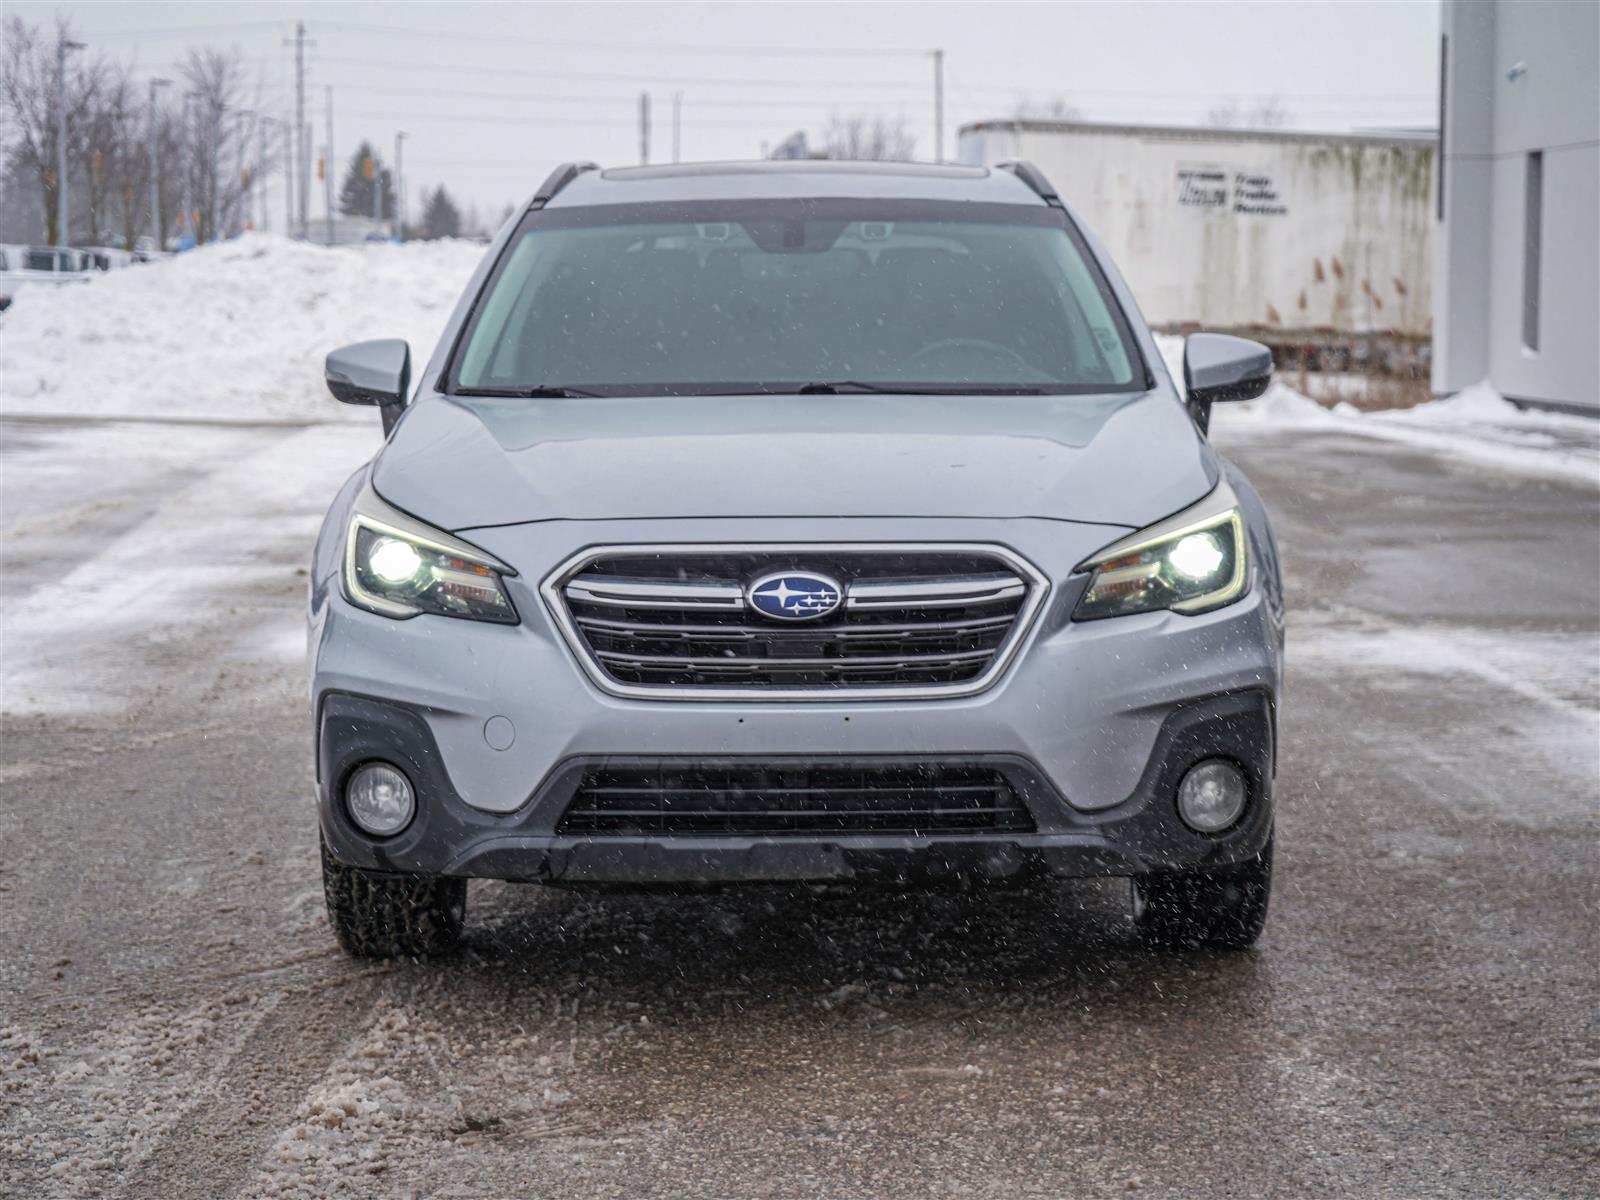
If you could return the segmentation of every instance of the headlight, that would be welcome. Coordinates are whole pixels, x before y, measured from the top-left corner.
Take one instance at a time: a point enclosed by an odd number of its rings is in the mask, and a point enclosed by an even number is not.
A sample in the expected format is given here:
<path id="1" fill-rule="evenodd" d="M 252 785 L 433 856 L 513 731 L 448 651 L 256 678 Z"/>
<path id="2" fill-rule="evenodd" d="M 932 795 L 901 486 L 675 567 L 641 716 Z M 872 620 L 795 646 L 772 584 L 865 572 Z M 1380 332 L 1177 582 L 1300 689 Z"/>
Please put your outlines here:
<path id="1" fill-rule="evenodd" d="M 434 529 L 386 504 L 369 485 L 358 498 L 348 526 L 343 571 L 343 591 L 346 599 L 359 608 L 398 619 L 430 614 L 509 624 L 517 623 L 518 616 L 501 579 L 516 572 L 487 553 L 440 530 Z"/>
<path id="2" fill-rule="evenodd" d="M 1093 571 L 1093 578 L 1074 610 L 1073 620 L 1087 620 L 1159 610 L 1195 613 L 1225 605 L 1245 593 L 1249 582 L 1247 541 L 1236 497 L 1224 479 L 1213 492 L 1195 506 L 1103 549 L 1077 569 Z"/>

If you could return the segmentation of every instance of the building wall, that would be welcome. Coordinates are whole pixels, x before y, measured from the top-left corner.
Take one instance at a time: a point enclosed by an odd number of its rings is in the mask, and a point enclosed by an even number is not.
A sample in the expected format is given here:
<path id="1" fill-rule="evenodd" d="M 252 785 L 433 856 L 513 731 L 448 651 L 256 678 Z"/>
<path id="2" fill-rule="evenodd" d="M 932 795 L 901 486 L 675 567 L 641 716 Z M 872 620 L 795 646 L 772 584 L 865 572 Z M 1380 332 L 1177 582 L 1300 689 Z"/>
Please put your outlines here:
<path id="1" fill-rule="evenodd" d="M 1020 157 L 1034 162 L 1109 248 L 1151 324 L 1344 332 L 1393 331 L 1426 337 L 1431 313 L 1433 142 L 1428 138 L 1395 139 L 1023 121 L 982 123 L 961 130 L 960 160 L 983 165 Z"/>
<path id="2" fill-rule="evenodd" d="M 1486 378 L 1502 393 L 1515 398 L 1600 411 L 1600 73 L 1600 4 L 1560 0 L 1444 0 L 1440 11 L 1444 75 L 1443 210 L 1435 277 L 1436 332 L 1433 390 L 1444 395 Z M 1524 341 L 1528 156 L 1533 151 L 1543 152 L 1537 291 L 1538 347 L 1530 349 Z"/>

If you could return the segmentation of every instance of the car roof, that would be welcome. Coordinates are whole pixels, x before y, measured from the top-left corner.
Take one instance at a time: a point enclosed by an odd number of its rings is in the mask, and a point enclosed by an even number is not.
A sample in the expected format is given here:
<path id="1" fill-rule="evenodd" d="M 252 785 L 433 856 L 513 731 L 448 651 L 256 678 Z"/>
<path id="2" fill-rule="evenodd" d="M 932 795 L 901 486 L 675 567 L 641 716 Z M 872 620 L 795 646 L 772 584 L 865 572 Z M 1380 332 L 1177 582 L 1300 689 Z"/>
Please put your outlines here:
<path id="1" fill-rule="evenodd" d="M 816 198 L 866 198 L 976 201 L 1036 206 L 1046 203 L 1035 191 L 1009 171 L 992 170 L 986 167 L 916 163 L 824 160 L 761 160 L 592 169 L 577 173 L 548 200 L 546 208 L 678 201 Z"/>

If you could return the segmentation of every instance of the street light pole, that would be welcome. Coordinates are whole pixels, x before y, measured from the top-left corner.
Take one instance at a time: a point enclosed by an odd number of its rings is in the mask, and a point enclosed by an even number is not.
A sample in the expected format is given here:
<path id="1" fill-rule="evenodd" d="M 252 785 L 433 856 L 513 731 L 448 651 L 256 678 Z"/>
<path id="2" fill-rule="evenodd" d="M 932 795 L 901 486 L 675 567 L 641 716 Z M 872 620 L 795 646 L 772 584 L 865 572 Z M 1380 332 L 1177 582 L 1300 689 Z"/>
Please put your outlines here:
<path id="1" fill-rule="evenodd" d="M 265 168 L 268 143 L 268 127 L 276 123 L 273 117 L 264 114 L 259 117 L 257 128 L 258 138 L 256 165 L 251 183 L 259 182 L 260 186 L 261 232 L 270 232 L 270 189 L 267 185 L 266 180 L 268 173 Z"/>
<path id="2" fill-rule="evenodd" d="M 286 116 L 283 122 L 283 134 L 284 175 L 286 188 L 285 225 L 285 237 L 293 237 L 295 228 L 296 162 L 302 163 L 299 169 L 305 169 L 303 161 L 304 157 L 303 150 L 298 161 L 293 146 L 293 140 L 300 136 Z M 300 236 L 304 237 L 303 229 Z"/>
<path id="3" fill-rule="evenodd" d="M 395 241 L 404 242 L 404 227 L 405 197 L 402 167 L 402 156 L 403 142 L 409 135 L 404 131 L 397 131 L 395 137 L 395 155 L 394 180 L 395 202 Z"/>
<path id="4" fill-rule="evenodd" d="M 944 135 L 944 50 L 938 49 L 932 52 L 934 67 L 935 144 L 935 161 L 940 163 L 944 161 L 943 139 Z"/>
<path id="5" fill-rule="evenodd" d="M 157 99 L 157 90 L 171 85 L 170 80 L 163 78 L 153 78 L 149 85 L 149 181 L 151 226 L 156 252 L 160 253 L 164 248 L 164 230 L 160 215 L 159 198 L 159 145 Z"/>
<path id="6" fill-rule="evenodd" d="M 245 162 L 246 158 L 247 128 L 250 120 L 254 115 L 251 110 L 236 110 L 235 115 L 236 161 L 236 170 L 240 191 L 239 214 L 241 233 L 253 227 L 252 192 L 253 178 L 247 182 Z"/>
<path id="7" fill-rule="evenodd" d="M 332 89 L 329 85 L 326 89 L 326 105 L 325 112 L 327 139 L 324 155 L 324 188 L 326 209 L 327 245 L 333 246 L 335 239 L 334 194 L 333 178 L 334 164 L 334 155 L 332 101 Z"/>
<path id="8" fill-rule="evenodd" d="M 194 100 L 198 98 L 198 93 L 189 90 L 184 96 L 183 119 L 181 135 L 182 183 L 183 208 L 179 224 L 179 242 L 186 236 L 192 248 L 196 241 L 193 223 L 192 190 L 193 154 L 191 144 L 191 112 Z M 180 245 L 180 249 L 187 248 Z"/>
<path id="9" fill-rule="evenodd" d="M 209 173 L 207 194 L 204 200 L 209 210 L 208 232 L 210 241 L 216 242 L 221 236 L 221 220 L 222 130 L 223 115 L 226 107 L 219 96 L 213 103 L 207 154 Z"/>
<path id="10" fill-rule="evenodd" d="M 57 199 L 56 246 L 67 245 L 68 207 L 67 159 L 66 141 L 67 137 L 67 124 L 65 74 L 65 62 L 68 51 L 85 48 L 83 43 L 70 41 L 63 38 L 57 44 Z"/>

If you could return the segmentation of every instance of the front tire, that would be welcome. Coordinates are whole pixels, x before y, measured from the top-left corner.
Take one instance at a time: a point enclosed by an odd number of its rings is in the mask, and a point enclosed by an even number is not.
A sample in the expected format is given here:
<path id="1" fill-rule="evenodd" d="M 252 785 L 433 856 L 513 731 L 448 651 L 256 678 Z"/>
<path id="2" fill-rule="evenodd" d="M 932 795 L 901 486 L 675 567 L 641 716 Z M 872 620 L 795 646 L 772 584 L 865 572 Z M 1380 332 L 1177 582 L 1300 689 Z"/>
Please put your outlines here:
<path id="1" fill-rule="evenodd" d="M 466 879 L 384 873 L 346 866 L 333 860 L 324 843 L 321 848 L 323 882 L 330 923 L 342 948 L 352 956 L 382 958 L 415 957 L 442 954 L 458 944 L 465 920 Z"/>
<path id="2" fill-rule="evenodd" d="M 1246 949 L 1256 944 L 1267 917 L 1271 889 L 1274 845 L 1271 835 L 1257 857 L 1231 867 L 1145 876 L 1134 880 L 1134 917 L 1140 936 L 1150 946 L 1162 948 Z"/>

